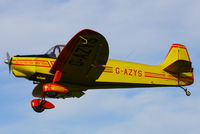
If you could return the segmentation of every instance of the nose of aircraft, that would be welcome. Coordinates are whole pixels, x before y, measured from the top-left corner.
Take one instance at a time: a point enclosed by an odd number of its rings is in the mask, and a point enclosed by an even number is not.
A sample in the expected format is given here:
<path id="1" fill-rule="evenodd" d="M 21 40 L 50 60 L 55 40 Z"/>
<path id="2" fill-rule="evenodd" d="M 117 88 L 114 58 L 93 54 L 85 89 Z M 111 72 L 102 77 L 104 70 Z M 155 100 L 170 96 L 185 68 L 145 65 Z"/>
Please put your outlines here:
<path id="1" fill-rule="evenodd" d="M 11 60 L 10 54 L 7 52 L 6 54 L 6 58 L 4 62 L 4 63 L 9 64 L 9 63 Z"/>
<path id="2" fill-rule="evenodd" d="M 5 59 L 7 60 L 4 60 L 5 65 L 6 64 L 9 64 L 9 60 Z"/>
<path id="3" fill-rule="evenodd" d="M 9 68 L 9 74 L 11 71 L 11 65 L 12 59 L 7 51 L 6 55 L 6 59 L 4 61 L 5 64 L 8 64 Z"/>

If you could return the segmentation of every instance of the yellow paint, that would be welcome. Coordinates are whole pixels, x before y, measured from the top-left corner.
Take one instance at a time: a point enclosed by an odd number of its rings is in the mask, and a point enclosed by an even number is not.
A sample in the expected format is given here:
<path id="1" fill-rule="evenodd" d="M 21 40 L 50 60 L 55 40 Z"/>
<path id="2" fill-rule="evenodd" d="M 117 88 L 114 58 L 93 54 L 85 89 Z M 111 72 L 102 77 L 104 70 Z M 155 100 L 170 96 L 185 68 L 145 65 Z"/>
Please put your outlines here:
<path id="1" fill-rule="evenodd" d="M 106 68 L 102 74 L 97 81 L 98 82 L 102 82 L 121 83 L 133 83 L 143 85 L 170 86 L 180 86 L 189 85 L 193 83 L 193 72 L 189 72 L 174 73 L 168 72 L 163 70 L 168 66 L 172 65 L 177 61 L 190 61 L 190 60 L 186 47 L 182 45 L 178 44 L 173 44 L 164 62 L 160 65 L 148 65 L 130 62 L 127 62 L 115 60 L 108 60 L 106 67 Z"/>
<path id="2" fill-rule="evenodd" d="M 28 79 L 30 78 L 28 77 L 30 77 L 36 73 L 48 75 L 54 75 L 49 72 L 55 61 L 55 59 L 49 58 L 45 58 L 29 57 L 12 57 L 12 70 L 13 74 L 17 77 L 24 77 Z M 38 77 L 39 79 L 42 77 Z M 43 77 L 42 79 L 44 79 Z"/>
<path id="3" fill-rule="evenodd" d="M 105 70 L 102 74 L 97 81 L 98 82 L 102 82 L 121 83 L 135 83 L 135 84 L 162 85 L 174 86 L 178 85 L 178 78 L 169 73 L 164 71 L 162 65 L 153 66 L 151 65 L 147 65 L 136 63 L 120 61 L 116 60 L 113 60 L 109 59 L 107 65 L 105 65 L 113 68 L 107 71 Z M 179 85 L 188 85 L 192 83 L 192 81 L 187 79 L 185 79 L 183 83 L 183 81 L 179 82 Z M 181 77 L 185 76 L 189 76 L 192 77 L 192 73 L 180 73 Z"/>
<path id="4" fill-rule="evenodd" d="M 115 85 L 120 84 L 137 84 L 145 86 L 180 86 L 189 85 L 193 83 L 193 73 L 191 72 L 172 73 L 170 72 L 164 71 L 164 67 L 165 68 L 170 65 L 173 65 L 174 62 L 179 60 L 186 61 L 190 61 L 190 59 L 187 50 L 184 45 L 180 45 L 174 44 L 171 48 L 165 60 L 162 64 L 158 65 L 148 65 L 130 62 L 109 59 L 106 65 L 104 66 L 105 68 L 104 72 L 101 75 L 96 81 L 98 83 L 111 83 Z M 46 77 L 55 75 L 49 72 L 55 61 L 55 59 L 49 58 L 26 57 L 12 57 L 12 70 L 13 74 L 17 77 L 23 77 L 29 79 L 32 75 L 39 74 L 45 74 Z M 38 77 L 35 77 L 39 80 L 45 80 L 45 77 L 36 76 Z"/>

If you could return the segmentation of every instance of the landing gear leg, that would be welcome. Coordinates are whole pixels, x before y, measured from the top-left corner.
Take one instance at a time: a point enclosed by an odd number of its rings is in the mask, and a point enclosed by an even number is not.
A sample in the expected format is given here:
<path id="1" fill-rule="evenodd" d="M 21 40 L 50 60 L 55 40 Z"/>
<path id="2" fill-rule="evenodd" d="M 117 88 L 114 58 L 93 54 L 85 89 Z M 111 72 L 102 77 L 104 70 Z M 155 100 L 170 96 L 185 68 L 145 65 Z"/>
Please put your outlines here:
<path id="1" fill-rule="evenodd" d="M 46 109 L 51 109 L 56 107 L 51 103 L 45 100 L 39 99 L 35 99 L 31 101 L 31 105 L 34 111 L 40 113 L 44 111 Z"/>
<path id="2" fill-rule="evenodd" d="M 180 88 L 184 90 L 187 96 L 190 96 L 191 95 L 190 91 L 186 88 L 184 88 L 181 86 L 179 86 Z"/>
<path id="3" fill-rule="evenodd" d="M 38 113 L 41 113 L 42 112 L 46 109 L 52 109 L 56 107 L 51 103 L 45 100 L 45 97 L 42 97 L 42 99 L 35 99 L 31 101 L 31 105 L 34 111 Z"/>

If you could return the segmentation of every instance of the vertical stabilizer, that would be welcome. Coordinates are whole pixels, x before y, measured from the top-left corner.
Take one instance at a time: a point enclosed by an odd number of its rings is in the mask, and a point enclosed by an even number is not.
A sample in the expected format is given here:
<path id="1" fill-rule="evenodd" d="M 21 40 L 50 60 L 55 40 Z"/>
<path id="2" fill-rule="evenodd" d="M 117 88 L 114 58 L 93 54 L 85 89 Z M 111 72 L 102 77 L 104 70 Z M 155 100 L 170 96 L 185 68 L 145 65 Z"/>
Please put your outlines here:
<path id="1" fill-rule="evenodd" d="M 164 69 L 162 69 L 168 72 L 176 73 L 187 72 L 192 72 L 192 63 L 191 63 L 189 55 L 187 49 L 184 45 L 178 44 L 173 44 L 170 49 L 166 58 L 162 65 L 163 65 Z"/>

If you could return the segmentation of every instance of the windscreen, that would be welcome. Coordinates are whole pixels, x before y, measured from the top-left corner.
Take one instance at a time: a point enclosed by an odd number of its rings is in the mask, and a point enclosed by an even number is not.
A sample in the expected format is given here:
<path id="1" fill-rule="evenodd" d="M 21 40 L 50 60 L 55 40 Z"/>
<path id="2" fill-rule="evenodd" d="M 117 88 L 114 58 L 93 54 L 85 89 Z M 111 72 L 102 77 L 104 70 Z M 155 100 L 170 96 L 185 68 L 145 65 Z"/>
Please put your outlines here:
<path id="1" fill-rule="evenodd" d="M 64 45 L 57 45 L 48 50 L 45 54 L 53 58 L 57 58 L 64 47 Z"/>

